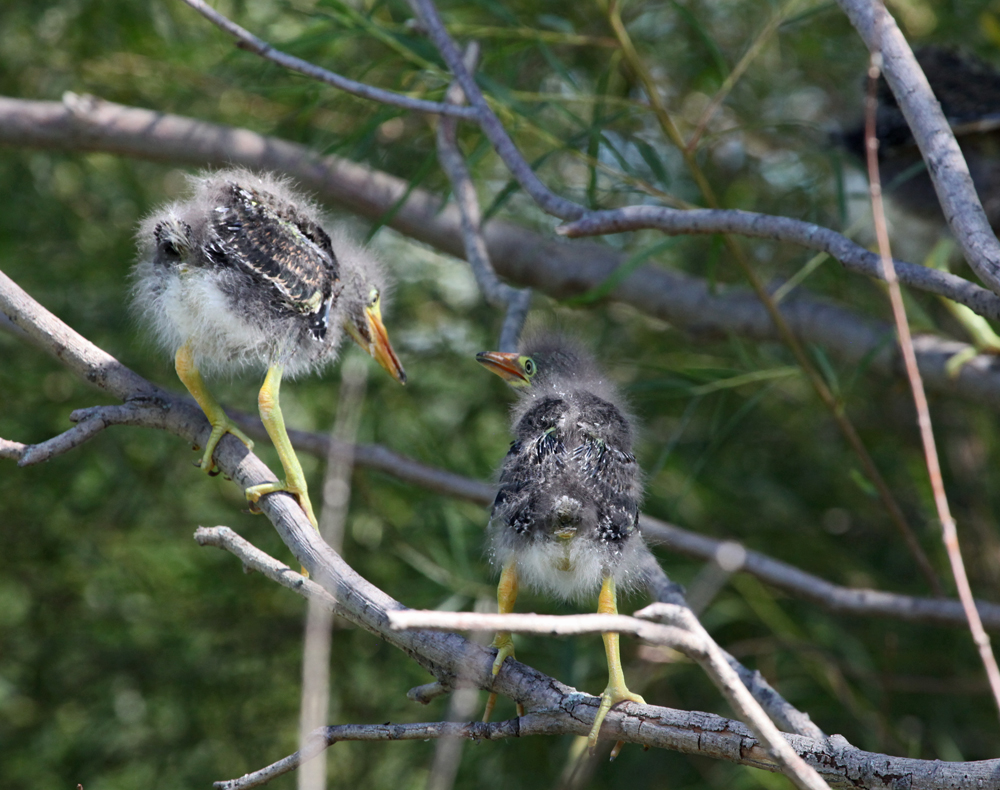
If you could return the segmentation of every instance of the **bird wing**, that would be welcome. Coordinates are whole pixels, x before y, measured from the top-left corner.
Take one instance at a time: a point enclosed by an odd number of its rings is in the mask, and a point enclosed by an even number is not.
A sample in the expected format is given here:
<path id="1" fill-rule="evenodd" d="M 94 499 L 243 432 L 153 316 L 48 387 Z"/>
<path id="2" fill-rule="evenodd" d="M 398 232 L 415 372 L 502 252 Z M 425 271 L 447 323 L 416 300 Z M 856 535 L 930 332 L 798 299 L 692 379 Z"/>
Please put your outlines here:
<path id="1" fill-rule="evenodd" d="M 319 340 L 325 335 L 332 301 L 340 294 L 339 267 L 329 235 L 318 224 L 304 217 L 291 205 L 278 202 L 271 196 L 235 183 L 227 183 L 210 223 L 213 237 L 208 245 L 208 256 L 214 265 L 233 267 L 249 275 L 255 282 L 270 289 L 274 305 L 311 317 L 310 330 Z"/>
<path id="2" fill-rule="evenodd" d="M 597 509 L 597 530 L 602 542 L 620 543 L 638 529 L 639 497 L 640 486 L 638 465 L 631 451 L 631 427 L 627 419 L 616 406 L 589 393 L 582 393 L 577 397 L 581 401 L 576 427 L 579 432 L 579 440 L 571 454 L 579 477 L 587 482 Z"/>
<path id="3" fill-rule="evenodd" d="M 499 481 L 499 489 L 494 502 L 491 518 L 508 525 L 519 535 L 525 535 L 534 527 L 545 527 L 548 520 L 545 504 L 549 497 L 551 487 L 557 484 L 566 465 L 566 449 L 563 434 L 559 426 L 567 408 L 565 401 L 557 398 L 547 398 L 542 400 L 524 415 L 515 428 L 516 439 L 511 445 L 504 462 Z"/>
<path id="4" fill-rule="evenodd" d="M 499 489 L 493 507 L 492 518 L 510 526 L 520 536 L 534 529 L 550 532 L 575 519 L 577 527 L 585 521 L 592 524 L 602 542 L 616 544 L 622 542 L 638 529 L 639 470 L 634 455 L 630 452 L 631 428 L 625 416 L 612 404 L 585 391 L 571 394 L 569 400 L 553 397 L 543 399 L 525 413 L 515 428 L 516 440 L 512 443 L 501 472 Z"/>

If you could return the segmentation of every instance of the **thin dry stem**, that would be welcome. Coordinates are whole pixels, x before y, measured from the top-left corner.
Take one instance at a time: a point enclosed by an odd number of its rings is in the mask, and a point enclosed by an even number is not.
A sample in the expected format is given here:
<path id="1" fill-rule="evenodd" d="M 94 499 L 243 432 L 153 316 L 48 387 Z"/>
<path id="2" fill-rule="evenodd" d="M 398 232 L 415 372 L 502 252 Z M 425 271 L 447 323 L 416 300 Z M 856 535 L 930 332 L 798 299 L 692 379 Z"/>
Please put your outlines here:
<path id="1" fill-rule="evenodd" d="M 952 515 L 944 485 L 929 408 L 914 349 L 900 287 L 893 265 L 882 197 L 878 160 L 878 141 L 876 133 L 877 94 L 876 89 L 880 71 L 881 55 L 873 52 L 869 72 L 869 86 L 866 101 L 865 133 L 866 155 L 870 184 L 870 193 L 879 252 L 882 260 L 900 346 L 915 405 L 928 473 L 938 517 L 942 526 L 942 536 L 958 591 L 974 641 L 980 653 L 997 707 L 1000 713 L 1000 668 L 997 664 L 988 635 L 983 628 L 967 576 L 959 544 L 956 525 Z"/>

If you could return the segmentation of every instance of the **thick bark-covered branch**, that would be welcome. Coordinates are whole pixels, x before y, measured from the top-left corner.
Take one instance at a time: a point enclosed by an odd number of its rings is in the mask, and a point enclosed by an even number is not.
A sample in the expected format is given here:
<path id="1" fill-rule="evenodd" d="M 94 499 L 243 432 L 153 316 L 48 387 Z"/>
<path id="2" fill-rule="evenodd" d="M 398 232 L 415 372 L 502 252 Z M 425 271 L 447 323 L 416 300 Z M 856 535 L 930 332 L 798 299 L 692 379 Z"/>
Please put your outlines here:
<path id="1" fill-rule="evenodd" d="M 1000 760 L 958 763 L 892 757 L 858 750 L 838 735 L 821 740 L 786 734 L 783 739 L 834 788 L 897 790 L 902 779 L 909 790 L 970 790 L 995 786 L 1000 779 Z M 626 711 L 614 709 L 604 723 L 609 737 L 776 771 L 776 765 L 746 726 L 710 713 L 684 711 L 632 704 Z M 536 695 L 523 698 L 528 713 L 509 724 L 518 728 L 510 736 L 568 733 L 586 735 L 595 710 L 581 716 L 581 705 L 596 704 L 596 698 L 577 692 L 509 658 L 497 679 L 498 685 L 515 679 L 509 676 L 532 672 L 540 684 L 547 683 Z M 389 613 L 407 611 L 399 603 L 377 610 L 357 608 L 361 602 L 373 606 L 391 599 L 371 596 L 368 583 L 362 580 L 364 597 L 348 602 L 337 592 L 338 612 L 370 630 L 384 629 L 396 637 L 411 633 L 422 637 L 425 646 L 430 636 L 426 631 L 396 632 L 389 629 Z M 255 569 L 282 568 L 279 563 L 225 527 L 198 530 L 198 541 L 230 549 L 246 565 Z M 488 663 L 481 668 L 473 662 L 474 673 L 461 676 L 461 681 L 478 684 L 490 672 Z M 302 529 L 299 539 L 311 545 L 320 542 L 314 530 Z M 339 557 L 329 570 L 348 569 Z M 478 647 L 483 662 L 492 657 L 492 652 Z M 457 640 L 456 645 L 471 645 L 452 635 L 439 634 Z M 337 583 L 335 579 L 322 584 L 325 588 Z M 286 574 L 298 576 L 292 569 L 284 568 Z M 287 585 L 306 595 L 306 589 Z M 308 547 L 298 559 L 314 551 Z M 436 657 L 443 660 L 441 652 L 434 651 Z M 317 556 L 325 553 L 316 546 Z M 531 686 L 518 686 L 523 691 Z"/>
<path id="2" fill-rule="evenodd" d="M 74 97 L 63 103 L 0 98 L 0 144 L 62 150 L 97 151 L 197 166 L 235 164 L 287 173 L 328 201 L 367 218 L 379 218 L 410 193 L 388 223 L 402 233 L 458 257 L 464 256 L 459 211 L 452 205 L 443 208 L 439 198 L 390 175 L 335 157 L 319 157 L 305 147 L 244 130 L 82 97 Z M 778 339 L 772 321 L 754 295 L 743 289 L 723 289 L 697 278 L 649 266 L 638 269 L 614 288 L 609 296 L 686 330 L 705 335 L 736 335 L 759 341 Z M 505 221 L 492 220 L 482 230 L 496 273 L 517 284 L 533 287 L 557 299 L 578 295 L 604 283 L 627 257 L 600 244 L 560 242 Z M 871 368 L 885 374 L 900 375 L 898 356 L 890 342 L 892 327 L 824 301 L 799 297 L 782 304 L 782 312 L 800 338 L 822 346 L 848 365 L 870 360 Z M 922 374 L 930 388 L 1000 409 L 1000 371 L 991 355 L 979 355 L 964 366 L 957 377 L 950 376 L 945 364 L 957 353 L 970 349 L 970 345 L 927 335 L 915 339 Z M 1000 315 L 1000 299 L 969 284 L 927 274 L 929 288 L 986 315 Z M 859 266 L 873 255 L 857 246 Z"/>

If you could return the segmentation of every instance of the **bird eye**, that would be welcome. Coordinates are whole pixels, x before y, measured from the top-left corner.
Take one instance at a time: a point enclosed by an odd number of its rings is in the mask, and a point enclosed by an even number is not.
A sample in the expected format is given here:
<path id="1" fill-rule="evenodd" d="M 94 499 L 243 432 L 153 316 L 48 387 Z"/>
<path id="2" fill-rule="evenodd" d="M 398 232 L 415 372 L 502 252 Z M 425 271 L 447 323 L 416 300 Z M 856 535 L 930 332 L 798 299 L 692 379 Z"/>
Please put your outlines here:
<path id="1" fill-rule="evenodd" d="M 165 241 L 161 243 L 161 250 L 166 257 L 175 259 L 179 259 L 181 256 L 179 251 L 172 241 Z"/>
<path id="2" fill-rule="evenodd" d="M 371 307 L 375 306 L 379 301 L 380 296 L 378 288 L 372 288 L 370 292 L 369 297 L 368 306 Z"/>
<path id="3" fill-rule="evenodd" d="M 526 376 L 531 377 L 535 374 L 536 370 L 535 364 L 531 358 L 526 358 L 523 364 L 524 371 Z"/>

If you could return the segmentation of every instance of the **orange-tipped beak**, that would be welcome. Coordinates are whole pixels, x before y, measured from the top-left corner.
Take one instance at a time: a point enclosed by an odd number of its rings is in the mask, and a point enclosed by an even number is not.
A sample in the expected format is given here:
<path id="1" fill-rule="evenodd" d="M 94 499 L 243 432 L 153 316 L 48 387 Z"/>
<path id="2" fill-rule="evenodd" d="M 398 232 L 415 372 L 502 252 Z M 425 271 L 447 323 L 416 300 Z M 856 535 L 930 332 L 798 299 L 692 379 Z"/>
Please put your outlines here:
<path id="1" fill-rule="evenodd" d="M 476 360 L 490 371 L 498 375 L 511 386 L 526 386 L 530 384 L 530 380 L 525 371 L 522 362 L 522 357 L 516 353 L 502 352 L 484 352 L 477 353 Z"/>
<path id="2" fill-rule="evenodd" d="M 376 298 L 372 304 L 365 308 L 364 314 L 366 326 L 364 332 L 350 322 L 345 323 L 349 333 L 358 345 L 368 353 L 397 381 L 404 385 L 406 381 L 406 373 L 394 351 L 389 340 L 387 331 L 381 319 L 380 300 Z"/>

